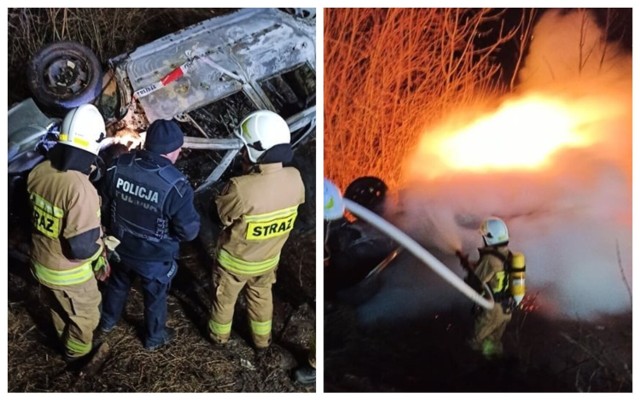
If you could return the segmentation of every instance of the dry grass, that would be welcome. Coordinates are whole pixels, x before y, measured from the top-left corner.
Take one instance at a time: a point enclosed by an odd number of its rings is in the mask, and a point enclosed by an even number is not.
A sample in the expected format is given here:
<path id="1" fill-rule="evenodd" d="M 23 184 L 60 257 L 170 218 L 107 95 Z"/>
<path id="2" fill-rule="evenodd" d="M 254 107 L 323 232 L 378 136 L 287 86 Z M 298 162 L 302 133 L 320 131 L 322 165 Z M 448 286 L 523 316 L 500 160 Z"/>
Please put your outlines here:
<path id="1" fill-rule="evenodd" d="M 79 379 L 77 372 L 67 370 L 43 302 L 44 294 L 30 276 L 26 264 L 9 259 L 8 356 L 8 392 L 314 392 L 315 385 L 304 387 L 293 383 L 290 370 L 306 360 L 309 344 L 315 333 L 315 312 L 312 306 L 315 295 L 315 241 L 314 226 L 293 233 L 283 254 L 274 291 L 274 355 L 259 362 L 249 344 L 244 300 L 239 301 L 234 329 L 237 340 L 233 347 L 217 350 L 207 341 L 206 329 L 211 301 L 211 243 L 190 245 L 183 248 L 178 275 L 174 280 L 168 301 L 169 313 L 168 325 L 176 329 L 177 337 L 172 344 L 155 352 L 144 352 L 140 332 L 143 321 L 142 294 L 137 286 L 132 290 L 123 320 L 107 338 L 111 351 L 103 368 L 97 375 Z M 229 10 L 221 9 L 94 9 L 8 9 L 9 36 L 9 104 L 29 97 L 24 71 L 30 58 L 42 45 L 58 40 L 76 40 L 91 48 L 104 64 L 110 58 L 132 50 L 137 46 Z M 301 220 L 315 221 L 314 207 L 312 201 L 301 213 Z M 312 185 L 314 160 L 303 178 L 307 185 Z M 315 154 L 315 141 L 309 141 L 301 154 Z"/>
<path id="2" fill-rule="evenodd" d="M 499 25 L 500 13 L 489 10 L 443 9 L 326 9 L 325 17 L 325 174 L 343 188 L 357 176 L 374 175 L 381 177 L 393 188 L 400 182 L 402 174 L 402 160 L 416 142 L 424 128 L 451 111 L 482 100 L 503 89 L 497 82 L 502 72 L 496 58 L 499 47 L 512 40 L 523 26 L 524 22 L 510 30 L 502 30 Z"/>
<path id="3" fill-rule="evenodd" d="M 210 294 L 210 264 L 198 254 L 193 245 L 183 250 L 179 272 L 172 286 L 172 291 L 168 299 L 169 315 L 167 324 L 176 330 L 176 339 L 170 345 L 154 352 L 146 352 L 142 346 L 143 307 L 141 290 L 136 284 L 130 294 L 123 319 L 107 337 L 111 350 L 105 364 L 95 376 L 79 378 L 78 373 L 67 369 L 62 357 L 44 305 L 45 292 L 28 276 L 28 266 L 11 261 L 9 279 L 10 284 L 8 322 L 8 392 L 272 392 L 315 391 L 313 386 L 304 387 L 293 383 L 290 370 L 306 360 L 311 340 L 315 335 L 315 314 L 310 305 L 315 294 L 315 259 L 306 255 L 313 253 L 315 234 L 311 233 L 296 238 L 288 244 L 278 273 L 281 280 L 274 289 L 274 356 L 261 361 L 257 359 L 251 346 L 246 325 L 246 304 L 242 298 L 239 303 L 234 324 L 235 344 L 223 349 L 213 347 L 206 338 L 206 326 L 209 316 Z"/>

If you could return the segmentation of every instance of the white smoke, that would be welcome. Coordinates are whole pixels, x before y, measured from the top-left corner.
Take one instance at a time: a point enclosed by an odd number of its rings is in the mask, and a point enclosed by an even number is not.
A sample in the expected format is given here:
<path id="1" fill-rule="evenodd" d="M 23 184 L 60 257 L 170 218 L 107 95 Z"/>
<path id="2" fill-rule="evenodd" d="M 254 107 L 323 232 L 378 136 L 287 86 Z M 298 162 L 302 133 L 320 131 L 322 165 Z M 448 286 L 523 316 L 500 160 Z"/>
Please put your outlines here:
<path id="1" fill-rule="evenodd" d="M 605 43 L 603 33 L 596 25 L 588 12 L 562 13 L 550 10 L 543 15 L 533 31 L 534 37 L 522 70 L 516 98 L 538 93 L 561 100 L 574 107 L 591 110 L 582 121 L 580 129 L 593 139 L 592 146 L 560 150 L 543 169 L 476 173 L 454 171 L 437 177 L 425 174 L 435 155 L 422 147 L 413 160 L 407 187 L 399 193 L 399 213 L 393 220 L 413 237 L 440 253 L 453 270 L 460 271 L 453 257 L 445 256 L 460 247 L 477 259 L 475 248 L 482 244 L 476 228 L 483 217 L 493 215 L 503 218 L 508 223 L 511 239 L 510 249 L 524 252 L 527 260 L 527 293 L 536 296 L 536 304 L 549 315 L 589 318 L 599 314 L 624 312 L 631 308 L 631 127 L 631 56 L 613 43 Z M 404 289 L 427 292 L 433 288 L 440 297 L 424 296 L 435 309 L 460 297 L 453 288 L 443 291 L 439 282 L 414 280 Z M 373 303 L 382 304 L 386 295 L 383 289 Z M 514 136 L 518 134 L 518 126 L 512 126 Z M 535 117 L 522 123 L 535 124 Z M 450 298 L 443 297 L 443 293 L 451 293 Z"/>

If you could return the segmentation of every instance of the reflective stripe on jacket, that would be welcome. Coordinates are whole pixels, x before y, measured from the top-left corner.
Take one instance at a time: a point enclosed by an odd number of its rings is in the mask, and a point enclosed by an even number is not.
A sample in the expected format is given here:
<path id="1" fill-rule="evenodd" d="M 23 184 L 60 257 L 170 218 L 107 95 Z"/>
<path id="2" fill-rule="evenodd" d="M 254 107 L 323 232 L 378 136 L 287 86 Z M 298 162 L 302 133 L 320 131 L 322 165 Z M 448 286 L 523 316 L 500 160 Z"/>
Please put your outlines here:
<path id="1" fill-rule="evenodd" d="M 237 274 L 254 276 L 262 274 L 277 266 L 282 248 L 294 226 L 298 206 L 304 202 L 304 186 L 299 171 L 292 167 L 283 167 L 281 163 L 259 164 L 259 171 L 231 179 L 224 191 L 215 200 L 219 216 L 225 228 L 219 238 L 219 248 L 217 259 L 222 267 Z"/>
<path id="2" fill-rule="evenodd" d="M 47 267 L 32 259 L 33 270 L 34 274 L 38 281 L 46 286 L 68 286 L 83 283 L 94 277 L 94 272 L 92 266 L 93 261 L 101 255 L 103 250 L 101 249 L 86 262 L 74 268 L 62 270 L 58 270 Z"/>
<path id="3" fill-rule="evenodd" d="M 220 249 L 218 253 L 217 259 L 220 264 L 221 265 L 228 270 L 241 275 L 258 275 L 264 273 L 277 266 L 280 258 L 279 253 L 276 257 L 262 261 L 252 262 L 245 261 L 232 255 L 224 249 Z"/>
<path id="4" fill-rule="evenodd" d="M 29 174 L 27 182 L 27 188 L 32 209 L 32 223 L 33 227 L 31 257 L 32 264 L 43 266 L 52 271 L 57 271 L 63 274 L 68 270 L 81 269 L 91 259 L 71 259 L 65 247 L 68 245 L 67 240 L 100 228 L 100 200 L 95 188 L 89 180 L 87 175 L 75 170 L 61 171 L 54 168 L 48 160 L 36 166 Z M 96 244 L 102 249 L 102 239 L 98 237 Z"/>

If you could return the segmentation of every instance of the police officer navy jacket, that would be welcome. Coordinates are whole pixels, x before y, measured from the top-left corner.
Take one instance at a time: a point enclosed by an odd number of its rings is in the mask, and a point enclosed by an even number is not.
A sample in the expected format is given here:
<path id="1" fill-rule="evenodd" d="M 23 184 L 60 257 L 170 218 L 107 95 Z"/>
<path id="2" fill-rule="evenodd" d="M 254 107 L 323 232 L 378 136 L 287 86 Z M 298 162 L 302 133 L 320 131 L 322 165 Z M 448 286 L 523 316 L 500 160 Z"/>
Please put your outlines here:
<path id="1" fill-rule="evenodd" d="M 128 258 L 150 261 L 169 261 L 179 257 L 179 241 L 191 241 L 197 236 L 200 225 L 200 219 L 193 205 L 193 190 L 185 177 L 173 165 L 169 160 L 157 154 L 145 150 L 141 150 L 120 156 L 107 170 L 104 185 L 104 203 L 103 208 L 106 219 L 106 224 L 114 235 L 122 241 L 118 249 L 118 253 Z"/>

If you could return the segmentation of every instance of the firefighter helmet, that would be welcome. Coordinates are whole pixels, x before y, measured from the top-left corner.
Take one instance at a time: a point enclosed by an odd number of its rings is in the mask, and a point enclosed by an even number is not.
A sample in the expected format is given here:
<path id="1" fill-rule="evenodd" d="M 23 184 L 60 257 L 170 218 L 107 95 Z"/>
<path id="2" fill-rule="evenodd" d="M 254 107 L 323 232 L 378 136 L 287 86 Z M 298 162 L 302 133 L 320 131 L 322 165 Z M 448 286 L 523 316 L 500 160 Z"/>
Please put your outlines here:
<path id="1" fill-rule="evenodd" d="M 332 182 L 325 178 L 324 181 L 324 220 L 335 220 L 340 218 L 343 216 L 345 209 L 343 198 L 339 190 Z"/>
<path id="2" fill-rule="evenodd" d="M 384 181 L 378 177 L 370 176 L 364 176 L 356 179 L 350 183 L 345 191 L 344 197 L 357 203 L 378 214 L 382 212 L 388 188 Z"/>
<path id="3" fill-rule="evenodd" d="M 508 229 L 505 223 L 500 218 L 494 217 L 489 217 L 483 221 L 480 227 L 480 233 L 485 241 L 486 245 L 491 246 L 499 245 L 508 243 L 509 239 Z"/>
<path id="4" fill-rule="evenodd" d="M 59 138 L 59 143 L 74 147 L 98 155 L 101 146 L 100 143 L 105 137 L 105 125 L 103 117 L 95 106 L 91 104 L 84 104 L 68 112 L 63 121 Z"/>
<path id="5" fill-rule="evenodd" d="M 289 144 L 291 135 L 288 125 L 284 119 L 274 112 L 266 110 L 261 110 L 249 114 L 240 124 L 238 128 L 233 133 L 240 138 L 246 147 L 249 159 L 256 164 L 264 152 L 273 147 L 280 144 Z"/>

